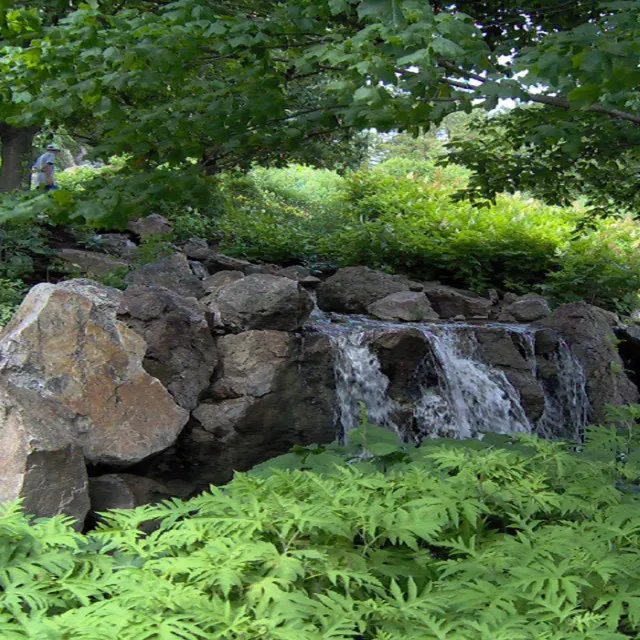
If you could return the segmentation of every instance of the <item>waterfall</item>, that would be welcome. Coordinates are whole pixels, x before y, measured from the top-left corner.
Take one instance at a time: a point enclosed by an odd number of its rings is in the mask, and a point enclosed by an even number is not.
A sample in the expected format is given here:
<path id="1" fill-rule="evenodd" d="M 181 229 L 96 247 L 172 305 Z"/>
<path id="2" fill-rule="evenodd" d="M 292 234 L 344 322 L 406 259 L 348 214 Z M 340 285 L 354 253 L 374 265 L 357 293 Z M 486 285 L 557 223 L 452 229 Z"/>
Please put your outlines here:
<path id="1" fill-rule="evenodd" d="M 361 420 L 362 405 L 364 405 L 368 420 L 376 424 L 399 431 L 391 419 L 396 404 L 388 397 L 387 391 L 389 384 L 388 378 L 381 372 L 378 360 L 365 343 L 366 332 L 354 332 L 334 337 L 337 406 L 342 438 L 349 431 L 358 427 Z"/>
<path id="2" fill-rule="evenodd" d="M 530 432 L 532 427 L 520 403 L 518 394 L 503 372 L 489 367 L 467 354 L 463 340 L 473 342 L 473 335 L 457 332 L 446 326 L 441 329 L 425 329 L 424 332 L 433 348 L 432 364 L 438 373 L 438 389 L 424 388 L 414 413 L 416 425 L 420 436 L 439 436 L 468 438 L 486 430 L 499 433 Z"/>
<path id="3" fill-rule="evenodd" d="M 459 323 L 395 324 L 357 316 L 327 315 L 320 312 L 313 317 L 311 327 L 330 336 L 334 349 L 334 365 L 336 384 L 336 420 L 343 435 L 360 425 L 363 404 L 369 421 L 395 431 L 406 441 L 418 442 L 425 437 L 443 437 L 464 438 L 475 437 L 484 432 L 507 433 L 537 433 L 547 437 L 572 435 L 579 437 L 588 420 L 589 406 L 584 375 L 579 362 L 564 341 L 560 341 L 550 361 L 557 371 L 552 384 L 539 373 L 535 352 L 535 331 L 525 326 L 494 323 L 489 326 L 512 336 L 533 381 L 537 381 L 544 396 L 544 412 L 533 424 L 522 405 L 520 394 L 501 369 L 483 362 L 480 356 L 474 325 Z M 412 401 L 401 405 L 389 395 L 390 382 L 383 372 L 379 360 L 368 344 L 380 330 L 402 330 L 408 327 L 419 328 L 431 348 L 415 373 Z"/>
<path id="4" fill-rule="evenodd" d="M 581 364 L 564 340 L 562 340 L 556 353 L 552 355 L 559 372 L 555 394 L 545 393 L 545 405 L 544 412 L 537 424 L 537 430 L 541 435 L 549 437 L 557 431 L 558 425 L 564 425 L 575 439 L 579 441 L 583 439 L 584 429 L 588 423 L 590 406 L 586 390 L 586 382 Z"/>

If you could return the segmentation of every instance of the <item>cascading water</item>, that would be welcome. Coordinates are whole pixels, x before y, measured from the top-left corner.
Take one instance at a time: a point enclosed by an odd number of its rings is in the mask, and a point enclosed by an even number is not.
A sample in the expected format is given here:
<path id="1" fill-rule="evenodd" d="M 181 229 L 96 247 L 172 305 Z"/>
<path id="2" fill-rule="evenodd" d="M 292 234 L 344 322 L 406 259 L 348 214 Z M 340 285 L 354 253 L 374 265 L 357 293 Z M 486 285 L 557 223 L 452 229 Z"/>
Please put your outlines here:
<path id="1" fill-rule="evenodd" d="M 557 380 L 557 386 L 553 394 L 545 393 L 545 407 L 544 412 L 537 424 L 537 429 L 540 434 L 548 437 L 556 433 L 558 425 L 567 426 L 575 439 L 582 440 L 585 428 L 588 423 L 590 407 L 586 389 L 584 373 L 580 363 L 564 340 L 562 340 L 556 353 L 551 356 L 559 372 Z"/>
<path id="2" fill-rule="evenodd" d="M 433 348 L 432 365 L 438 372 L 438 386 L 436 390 L 424 388 L 414 413 L 416 426 L 421 436 L 439 436 L 467 438 L 485 430 L 499 433 L 530 432 L 532 427 L 521 406 L 518 394 L 503 372 L 491 368 L 467 355 L 461 337 L 472 342 L 474 336 L 456 333 L 452 327 L 424 329 L 424 333 Z"/>
<path id="3" fill-rule="evenodd" d="M 320 312 L 313 315 L 311 326 L 316 330 L 329 335 L 334 345 L 337 404 L 337 420 L 343 434 L 360 425 L 363 404 L 369 421 L 394 430 L 407 441 L 418 441 L 425 437 L 469 438 L 488 431 L 497 433 L 536 432 L 546 436 L 570 433 L 579 436 L 588 419 L 589 407 L 582 368 L 565 343 L 561 341 L 551 363 L 557 373 L 551 386 L 540 379 L 539 383 L 544 392 L 544 411 L 535 424 L 527 417 L 518 392 L 501 369 L 481 362 L 474 326 L 457 323 L 420 324 L 410 323 L 396 324 L 355 316 L 324 315 Z M 410 407 L 401 407 L 389 394 L 390 381 L 383 373 L 378 359 L 368 344 L 380 330 L 400 330 L 408 327 L 418 328 L 429 342 L 430 350 L 415 374 L 416 393 Z M 535 332 L 527 327 L 494 323 L 491 327 L 513 336 L 534 381 L 538 378 L 538 365 L 535 354 Z M 405 416 L 403 423 L 396 419 L 402 408 Z"/>
<path id="4" fill-rule="evenodd" d="M 338 415 L 343 434 L 360 426 L 362 406 L 364 405 L 368 419 L 374 423 L 398 431 L 391 418 L 395 407 L 393 402 L 388 396 L 387 391 L 389 384 L 388 378 L 381 372 L 378 360 L 365 343 L 366 332 L 353 332 L 334 337 L 336 388 Z"/>

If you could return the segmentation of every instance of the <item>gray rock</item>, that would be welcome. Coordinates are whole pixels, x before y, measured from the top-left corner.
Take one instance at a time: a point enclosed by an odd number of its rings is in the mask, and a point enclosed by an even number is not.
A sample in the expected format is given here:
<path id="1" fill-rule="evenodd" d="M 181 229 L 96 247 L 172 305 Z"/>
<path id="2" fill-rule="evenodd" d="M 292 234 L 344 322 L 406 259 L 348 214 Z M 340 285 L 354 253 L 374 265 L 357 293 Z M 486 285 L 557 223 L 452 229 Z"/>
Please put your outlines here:
<path id="1" fill-rule="evenodd" d="M 89 507 L 88 481 L 82 448 L 73 442 L 73 438 L 68 428 L 69 413 L 61 409 L 56 402 L 42 398 L 36 388 L 31 389 L 12 385 L 6 373 L 5 366 L 0 363 L 0 502 L 22 499 L 25 512 L 40 517 L 50 517 L 62 514 L 76 518 L 76 528 L 81 529 Z"/>
<path id="2" fill-rule="evenodd" d="M 153 504 L 174 496 L 175 494 L 163 484 L 148 478 L 125 473 L 121 474 L 107 474 L 89 479 L 89 491 L 92 513 L 98 513 L 113 509 L 132 509 L 145 504 Z"/>
<path id="3" fill-rule="evenodd" d="M 128 223 L 127 229 L 138 236 L 143 239 L 148 238 L 152 236 L 168 234 L 172 233 L 173 228 L 170 222 L 165 218 L 158 214 L 152 214 L 146 217 L 137 219 Z"/>
<path id="4" fill-rule="evenodd" d="M 316 289 L 322 283 L 321 279 L 311 275 L 301 278 L 298 282 L 304 287 L 310 289 Z"/>
<path id="5" fill-rule="evenodd" d="M 42 516 L 60 512 L 68 513 L 82 520 L 88 506 L 86 477 L 82 455 L 92 464 L 131 465 L 172 445 L 188 417 L 187 412 L 176 406 L 162 384 L 143 370 L 142 363 L 146 347 L 142 338 L 116 319 L 115 305 L 121 301 L 121 292 L 91 283 L 82 284 L 76 281 L 62 285 L 40 284 L 31 290 L 0 338 L 0 494 L 5 500 L 23 496 L 28 509 Z"/>
<path id="6" fill-rule="evenodd" d="M 194 260 L 187 260 L 192 272 L 199 280 L 203 280 L 207 278 L 209 274 L 205 266 L 201 262 Z"/>
<path id="7" fill-rule="evenodd" d="M 308 293 L 295 282 L 286 278 L 264 274 L 246 276 L 219 289 L 208 298 L 207 306 L 211 314 L 214 328 L 222 328 L 228 331 L 237 332 L 253 329 L 270 329 L 284 331 L 294 331 L 300 328 L 310 315 L 313 307 L 313 302 Z"/>
<path id="8" fill-rule="evenodd" d="M 245 275 L 261 274 L 278 275 L 279 267 L 273 264 L 249 264 L 243 268 Z"/>
<path id="9" fill-rule="evenodd" d="M 431 347 L 426 337 L 420 330 L 413 328 L 404 328 L 385 331 L 375 337 L 371 343 L 371 349 L 377 356 L 380 363 L 381 372 L 390 380 L 389 395 L 397 401 L 407 401 L 417 393 L 417 375 L 419 367 L 427 354 L 431 352 Z"/>
<path id="10" fill-rule="evenodd" d="M 129 261 L 135 254 L 137 246 L 126 234 L 110 233 L 104 234 L 97 234 L 93 237 L 99 244 L 101 250 L 109 254 Z"/>
<path id="11" fill-rule="evenodd" d="M 409 290 L 413 283 L 404 277 L 391 275 L 364 267 L 347 267 L 339 270 L 318 287 L 318 305 L 322 310 L 343 313 L 366 313 L 369 305 L 391 294 Z"/>
<path id="12" fill-rule="evenodd" d="M 471 317 L 475 316 L 480 317 L 487 318 L 492 305 L 492 301 L 468 291 L 456 289 L 452 287 L 441 285 L 429 285 L 425 287 L 425 292 L 432 306 L 441 318 L 448 319 L 458 316 Z"/>
<path id="13" fill-rule="evenodd" d="M 519 297 L 509 304 L 504 306 L 498 317 L 498 321 L 509 322 L 513 321 L 527 323 L 536 321 L 546 317 L 552 313 L 547 299 L 542 296 L 535 294 L 527 294 L 527 295 Z"/>
<path id="14" fill-rule="evenodd" d="M 214 251 L 210 255 L 206 260 L 205 263 L 210 273 L 214 273 L 223 270 L 236 270 L 243 271 L 253 265 L 250 262 L 242 259 L 235 258 L 218 253 Z"/>
<path id="15" fill-rule="evenodd" d="M 390 295 L 369 305 L 368 310 L 369 313 L 383 320 L 395 321 L 397 320 L 411 322 L 421 322 L 437 320 L 439 316 L 433 309 L 428 299 L 423 292 L 402 291 Z"/>
<path id="16" fill-rule="evenodd" d="M 216 254 L 215 249 L 211 248 L 205 240 L 198 238 L 192 238 L 180 246 L 181 250 L 189 259 L 206 263 L 208 260 Z"/>
<path id="17" fill-rule="evenodd" d="M 179 442 L 180 456 L 189 466 L 189 480 L 202 487 L 212 483 L 220 484 L 230 480 L 234 471 L 244 471 L 259 463 L 288 451 L 294 445 L 322 444 L 332 441 L 336 435 L 333 418 L 334 408 L 335 384 L 331 346 L 327 335 L 313 334 L 304 338 L 293 336 L 266 339 L 286 346 L 287 358 L 277 357 L 275 367 L 265 376 L 256 370 L 261 367 L 270 368 L 265 360 L 257 367 L 252 357 L 246 360 L 246 377 L 254 380 L 249 390 L 256 394 L 218 401 L 206 400 L 193 413 L 194 419 Z M 242 358 L 234 357 L 234 377 L 242 390 Z M 249 342 L 257 344 L 261 334 L 277 332 L 247 332 L 256 334 Z"/>
<path id="18" fill-rule="evenodd" d="M 502 370 L 513 387 L 519 392 L 522 406 L 527 416 L 532 423 L 540 418 L 544 410 L 544 390 L 536 377 L 533 362 L 525 358 L 526 351 L 522 336 L 498 327 L 479 327 L 475 331 L 480 357 L 482 361 L 495 368 Z"/>
<path id="19" fill-rule="evenodd" d="M 552 314 L 538 323 L 540 326 L 554 330 L 564 337 L 574 353 L 581 362 L 587 381 L 587 389 L 595 420 L 602 420 L 605 413 L 604 408 L 606 404 L 616 405 L 634 403 L 638 401 L 638 390 L 625 373 L 624 364 L 617 350 L 617 340 L 614 334 L 614 329 L 618 323 L 617 317 L 609 312 L 583 302 L 577 302 L 562 305 L 554 310 Z"/>
<path id="20" fill-rule="evenodd" d="M 57 256 L 62 260 L 70 265 L 71 269 L 75 269 L 79 273 L 101 277 L 108 273 L 125 270 L 129 269 L 129 263 L 125 261 L 103 253 L 73 249 L 62 249 L 57 252 Z"/>
<path id="21" fill-rule="evenodd" d="M 268 330 L 261 331 L 251 330 L 235 335 L 227 335 L 217 339 L 220 361 L 216 380 L 211 390 L 215 398 L 222 399 L 246 396 L 261 397 L 276 390 L 276 385 L 281 376 L 282 369 L 287 366 L 291 359 L 295 342 L 294 336 L 287 332 Z"/>
<path id="22" fill-rule="evenodd" d="M 206 278 L 202 283 L 204 289 L 207 294 L 214 293 L 228 284 L 244 278 L 244 273 L 240 271 L 230 270 L 222 270 Z M 207 298 L 205 302 L 210 301 Z"/>
<path id="23" fill-rule="evenodd" d="M 205 431 L 216 435 L 221 444 L 234 439 L 236 435 L 237 426 L 242 423 L 245 418 L 256 402 L 256 398 L 252 396 L 244 396 L 242 397 L 224 400 L 214 403 L 210 402 L 206 402 L 198 406 L 192 415 L 202 426 Z"/>
<path id="24" fill-rule="evenodd" d="M 311 271 L 307 268 L 299 265 L 290 266 L 290 267 L 279 269 L 275 275 L 288 278 L 296 281 L 300 281 L 306 278 L 311 276 Z"/>
<path id="25" fill-rule="evenodd" d="M 132 286 L 125 292 L 120 311 L 122 320 L 146 341 L 147 349 L 143 363 L 145 370 L 151 375 L 159 379 L 180 406 L 188 410 L 195 409 L 200 395 L 209 385 L 211 376 L 217 363 L 217 351 L 205 315 L 205 307 L 192 298 L 185 298 L 165 288 Z"/>
<path id="26" fill-rule="evenodd" d="M 183 296 L 201 297 L 204 293 L 201 282 L 192 272 L 185 254 L 177 253 L 172 255 L 142 266 L 126 275 L 124 281 L 130 285 L 138 285 L 151 287 L 160 286 L 174 291 Z"/>

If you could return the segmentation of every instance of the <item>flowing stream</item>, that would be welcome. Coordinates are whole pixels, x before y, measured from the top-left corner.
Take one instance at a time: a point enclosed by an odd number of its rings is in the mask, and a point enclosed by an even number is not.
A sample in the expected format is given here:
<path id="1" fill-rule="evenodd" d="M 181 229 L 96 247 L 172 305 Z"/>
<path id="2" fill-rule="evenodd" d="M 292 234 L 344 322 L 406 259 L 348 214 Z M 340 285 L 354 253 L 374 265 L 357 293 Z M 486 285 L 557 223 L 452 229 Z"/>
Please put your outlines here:
<path id="1" fill-rule="evenodd" d="M 582 367 L 565 343 L 560 340 L 555 351 L 547 359 L 545 365 L 553 369 L 553 375 L 545 377 L 535 354 L 536 330 L 525 325 L 486 323 L 483 327 L 509 334 L 523 357 L 530 384 L 539 385 L 539 395 L 544 398 L 544 407 L 533 421 L 525 411 L 520 393 L 509 380 L 504 370 L 483 361 L 476 336 L 477 326 L 463 323 L 396 324 L 374 320 L 361 316 L 346 316 L 315 311 L 308 327 L 328 335 L 333 343 L 337 401 L 336 419 L 343 435 L 361 424 L 363 406 L 369 422 L 394 430 L 406 441 L 418 442 L 425 437 L 467 438 L 480 436 L 483 432 L 510 433 L 537 433 L 546 437 L 561 435 L 580 438 L 589 416 L 589 406 Z M 409 327 L 420 330 L 428 342 L 429 350 L 412 377 L 411 400 L 400 402 L 389 394 L 390 381 L 382 370 L 380 361 L 371 347 L 372 340 L 383 331 L 402 331 Z"/>

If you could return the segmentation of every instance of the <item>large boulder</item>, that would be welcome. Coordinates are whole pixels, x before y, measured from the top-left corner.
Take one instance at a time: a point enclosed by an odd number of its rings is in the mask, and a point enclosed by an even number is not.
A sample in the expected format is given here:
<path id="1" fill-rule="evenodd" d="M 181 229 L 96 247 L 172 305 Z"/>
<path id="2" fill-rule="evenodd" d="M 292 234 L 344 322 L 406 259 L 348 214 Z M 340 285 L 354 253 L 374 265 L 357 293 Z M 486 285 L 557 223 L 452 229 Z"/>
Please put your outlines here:
<path id="1" fill-rule="evenodd" d="M 384 331 L 374 337 L 370 344 L 370 348 L 376 355 L 380 364 L 381 371 L 390 381 L 388 392 L 393 399 L 399 401 L 414 399 L 418 390 L 417 385 L 420 381 L 417 376 L 420 366 L 431 349 L 428 339 L 422 331 L 414 328 L 403 328 L 394 330 Z"/>
<path id="2" fill-rule="evenodd" d="M 245 277 L 243 271 L 231 270 L 223 270 L 217 272 L 210 276 L 204 279 L 202 284 L 205 291 L 208 294 L 214 293 L 231 283 L 241 279 Z M 204 302 L 208 302 L 210 298 L 205 298 Z"/>
<path id="3" fill-rule="evenodd" d="M 540 320 L 551 314 L 551 310 L 547 299 L 542 296 L 535 294 L 527 294 L 517 298 L 503 307 L 497 319 L 502 322 L 517 322 L 528 323 Z"/>
<path id="4" fill-rule="evenodd" d="M 68 428 L 69 413 L 54 400 L 42 398 L 37 387 L 31 388 L 14 384 L 0 350 L 0 502 L 22 499 L 25 512 L 41 517 L 49 517 L 62 514 L 75 518 L 79 530 L 89 509 L 88 481 L 82 448 L 74 443 Z"/>
<path id="5" fill-rule="evenodd" d="M 230 283 L 216 291 L 207 298 L 207 305 L 212 317 L 213 326 L 227 331 L 238 332 L 254 329 L 269 329 L 283 331 L 294 331 L 300 328 L 308 318 L 313 308 L 313 301 L 307 292 L 294 281 L 287 278 L 265 274 L 255 274 Z"/>
<path id="6" fill-rule="evenodd" d="M 267 330 L 262 331 L 253 330 L 234 335 L 223 336 L 217 339 L 220 361 L 216 380 L 212 387 L 212 395 L 219 399 L 247 396 L 261 397 L 275 390 L 283 368 L 287 367 L 291 359 L 295 342 L 294 336 L 286 332 Z"/>
<path id="7" fill-rule="evenodd" d="M 125 261 L 103 253 L 66 248 L 57 251 L 57 255 L 60 259 L 68 264 L 70 269 L 81 273 L 100 277 L 112 272 L 126 270 L 129 268 L 129 263 Z"/>
<path id="8" fill-rule="evenodd" d="M 425 292 L 433 308 L 440 317 L 446 319 L 454 318 L 458 316 L 463 316 L 466 318 L 487 318 L 493 304 L 491 300 L 470 292 L 443 285 L 429 285 L 425 287 Z"/>
<path id="9" fill-rule="evenodd" d="M 108 254 L 128 260 L 134 257 L 138 246 L 125 234 L 115 233 L 104 233 L 93 236 L 94 241 L 98 244 L 100 250 Z"/>
<path id="10" fill-rule="evenodd" d="M 204 306 L 193 298 L 186 298 L 162 287 L 131 286 L 124 292 L 120 318 L 146 341 L 147 347 L 143 365 L 147 372 L 160 380 L 181 407 L 192 411 L 197 405 L 200 394 L 209 386 L 211 376 L 217 363 L 216 347 L 207 322 Z"/>
<path id="11" fill-rule="evenodd" d="M 144 265 L 127 274 L 124 279 L 127 284 L 151 287 L 165 287 L 183 296 L 200 298 L 205 293 L 200 280 L 192 271 L 186 256 L 179 252 L 174 254 Z"/>
<path id="12" fill-rule="evenodd" d="M 369 305 L 392 294 L 401 292 L 422 289 L 421 285 L 412 282 L 401 276 L 396 276 L 373 270 L 367 267 L 343 267 L 318 287 L 318 306 L 325 311 L 344 313 L 367 313 Z"/>
<path id="13" fill-rule="evenodd" d="M 291 279 L 297 281 L 301 281 L 311 276 L 311 271 L 307 268 L 300 265 L 294 265 L 288 267 L 279 269 L 276 274 L 277 275 Z"/>
<path id="14" fill-rule="evenodd" d="M 152 479 L 131 474 L 121 473 L 117 474 L 108 474 L 91 478 L 89 482 L 89 492 L 91 503 L 91 509 L 94 514 L 113 509 L 132 509 L 145 504 L 153 504 L 175 496 L 185 497 L 189 494 L 183 491 L 185 486 L 169 487 Z M 180 495 L 182 488 L 184 495 Z"/>
<path id="15" fill-rule="evenodd" d="M 390 295 L 375 302 L 368 306 L 368 313 L 380 319 L 390 321 L 422 322 L 433 321 L 439 319 L 438 315 L 433 309 L 427 297 L 423 292 L 401 291 Z"/>
<path id="16" fill-rule="evenodd" d="M 143 239 L 154 236 L 170 234 L 173 228 L 170 222 L 164 217 L 159 214 L 152 214 L 148 216 L 131 221 L 127 224 L 127 230 L 130 231 Z"/>
<path id="17" fill-rule="evenodd" d="M 215 393 L 193 412 L 193 418 L 178 442 L 177 458 L 187 467 L 186 478 L 200 487 L 230 481 L 234 471 L 244 471 L 265 460 L 287 452 L 292 446 L 329 442 L 336 437 L 334 421 L 335 383 L 331 345 L 328 337 L 319 333 L 303 337 L 272 331 L 251 331 L 244 334 L 222 338 L 220 378 L 214 385 Z M 270 344 L 257 358 L 254 353 L 262 343 Z"/>
<path id="18" fill-rule="evenodd" d="M 0 433 L 14 443 L 7 451 L 21 451 L 19 442 L 26 437 L 36 442 L 44 425 L 61 434 L 61 445 L 70 442 L 81 447 L 87 460 L 93 464 L 130 465 L 164 449 L 172 444 L 187 420 L 188 413 L 176 405 L 162 384 L 146 372 L 142 365 L 147 345 L 138 334 L 116 319 L 116 305 L 122 303 L 121 292 L 94 284 L 72 281 L 61 285 L 39 284 L 30 291 L 12 320 L 0 336 L 0 393 L 3 397 L 4 417 L 0 422 Z M 43 432 L 41 440 L 53 439 Z"/>
<path id="19" fill-rule="evenodd" d="M 625 373 L 624 364 L 617 350 L 617 339 L 614 333 L 617 323 L 616 317 L 609 312 L 583 302 L 576 302 L 562 305 L 549 316 L 539 322 L 539 326 L 555 330 L 565 338 L 575 356 L 580 360 L 586 377 L 588 394 L 595 420 L 601 420 L 605 413 L 604 408 L 606 404 L 618 405 L 638 402 L 638 390 Z"/>

